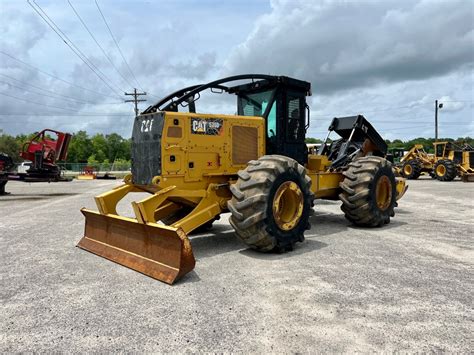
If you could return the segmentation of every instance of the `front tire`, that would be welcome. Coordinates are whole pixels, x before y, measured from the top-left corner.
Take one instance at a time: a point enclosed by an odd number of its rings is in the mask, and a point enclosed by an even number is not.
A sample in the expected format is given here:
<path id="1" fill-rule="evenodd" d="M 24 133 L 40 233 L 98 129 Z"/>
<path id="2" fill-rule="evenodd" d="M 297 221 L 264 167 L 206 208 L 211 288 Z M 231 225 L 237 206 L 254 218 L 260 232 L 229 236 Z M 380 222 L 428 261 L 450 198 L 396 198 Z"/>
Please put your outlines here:
<path id="1" fill-rule="evenodd" d="M 0 180 L 0 197 L 1 195 L 5 195 L 10 194 L 5 191 L 5 187 L 8 181 L 9 180 Z"/>
<path id="2" fill-rule="evenodd" d="M 259 251 L 266 252 L 275 250 L 280 252 L 291 250 L 296 242 L 304 241 L 304 231 L 310 228 L 309 219 L 314 197 L 310 189 L 311 180 L 306 174 L 306 169 L 291 158 L 278 155 L 266 155 L 257 160 L 250 161 L 245 169 L 238 172 L 238 181 L 230 187 L 232 198 L 228 202 L 228 207 L 232 215 L 229 220 L 238 238 L 251 248 Z"/>
<path id="3" fill-rule="evenodd" d="M 442 159 L 437 162 L 434 167 L 434 172 L 437 180 L 442 181 L 451 181 L 455 178 L 457 174 L 456 167 L 453 161 L 451 160 L 446 159 Z"/>
<path id="4" fill-rule="evenodd" d="M 422 166 L 421 162 L 417 159 L 412 159 L 403 163 L 403 165 L 401 171 L 402 176 L 408 179 L 418 179 L 421 174 L 422 170 Z"/>
<path id="5" fill-rule="evenodd" d="M 394 216 L 394 208 L 396 205 L 396 186 L 395 177 L 390 162 L 383 158 L 375 156 L 370 156 L 357 159 L 349 164 L 347 170 L 343 172 L 345 179 L 340 185 L 342 192 L 339 196 L 342 202 L 341 208 L 347 219 L 356 225 L 367 227 L 375 227 L 390 223 L 390 218 Z"/>

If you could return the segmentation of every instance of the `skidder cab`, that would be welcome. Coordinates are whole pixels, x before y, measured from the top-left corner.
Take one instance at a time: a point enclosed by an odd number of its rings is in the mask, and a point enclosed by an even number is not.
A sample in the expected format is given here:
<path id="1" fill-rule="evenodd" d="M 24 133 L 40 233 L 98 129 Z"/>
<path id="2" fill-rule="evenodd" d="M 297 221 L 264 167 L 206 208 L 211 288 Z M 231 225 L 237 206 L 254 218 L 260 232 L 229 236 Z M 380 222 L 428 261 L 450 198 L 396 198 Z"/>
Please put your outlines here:
<path id="1" fill-rule="evenodd" d="M 231 212 L 230 222 L 240 240 L 250 247 L 260 251 L 284 251 L 292 249 L 295 243 L 304 239 L 304 231 L 310 227 L 309 218 L 314 198 L 340 199 L 345 216 L 355 224 L 371 227 L 388 223 L 393 215 L 396 201 L 407 190 L 403 179 L 395 179 L 389 162 L 384 158 L 387 148 L 382 138 L 362 116 L 335 118 L 330 128 L 342 138 L 323 145 L 317 154 L 308 155 L 304 137 L 310 121 L 306 96 L 310 95 L 310 83 L 282 76 L 256 75 L 239 75 L 181 89 L 149 107 L 135 118 L 132 137 L 132 174 L 125 178 L 124 184 L 95 198 L 98 211 L 81 209 L 86 218 L 85 234 L 77 246 L 91 252 L 170 284 L 194 268 L 195 262 L 188 235 L 198 229 L 209 229 L 221 213 Z M 202 92 L 206 90 L 237 95 L 237 115 L 197 113 L 196 104 Z M 142 192 L 145 197 L 132 203 L 134 218 L 119 216 L 116 210 L 117 203 L 130 192 Z"/>

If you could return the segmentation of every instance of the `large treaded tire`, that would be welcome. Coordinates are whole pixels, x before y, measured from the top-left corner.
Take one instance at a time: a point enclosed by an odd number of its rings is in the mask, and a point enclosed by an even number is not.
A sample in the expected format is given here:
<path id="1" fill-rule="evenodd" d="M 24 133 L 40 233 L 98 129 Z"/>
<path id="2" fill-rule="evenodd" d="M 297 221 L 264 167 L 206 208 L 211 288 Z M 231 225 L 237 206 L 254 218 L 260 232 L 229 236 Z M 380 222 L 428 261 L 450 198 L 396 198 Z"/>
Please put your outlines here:
<path id="1" fill-rule="evenodd" d="M 406 178 L 412 180 L 417 179 L 420 177 L 422 170 L 422 163 L 417 159 L 412 159 L 403 163 L 403 165 L 401 169 L 401 175 Z M 405 169 L 406 167 L 408 168 L 409 167 L 411 171 L 407 174 Z"/>
<path id="2" fill-rule="evenodd" d="M 0 197 L 1 195 L 5 195 L 9 194 L 5 191 L 5 187 L 8 181 L 9 180 L 0 180 Z"/>
<path id="3" fill-rule="evenodd" d="M 374 156 L 360 158 L 350 163 L 347 170 L 343 172 L 345 179 L 339 184 L 343 192 L 338 196 L 342 202 L 341 208 L 347 219 L 356 225 L 367 227 L 375 227 L 390 223 L 390 217 L 395 216 L 394 209 L 396 205 L 396 186 L 395 177 L 390 162 L 383 158 Z M 381 178 L 385 181 L 387 190 L 386 205 L 384 208 L 380 208 L 377 201 L 376 189 Z"/>
<path id="4" fill-rule="evenodd" d="M 433 169 L 434 172 L 437 180 L 442 181 L 452 181 L 457 175 L 457 170 L 455 164 L 452 160 L 446 159 L 442 159 L 444 160 L 439 160 L 435 165 Z M 444 167 L 444 174 L 439 174 L 439 169 L 440 167 Z"/>
<path id="5" fill-rule="evenodd" d="M 313 204 L 314 196 L 310 190 L 311 180 L 306 174 L 306 169 L 291 158 L 278 155 L 269 155 L 250 161 L 245 169 L 238 172 L 238 181 L 231 186 L 232 198 L 228 202 L 228 207 L 232 215 L 229 220 L 238 238 L 251 248 L 264 252 L 276 251 L 281 252 L 291 250 L 296 242 L 304 240 L 304 231 L 310 228 L 309 219 Z M 295 226 L 290 230 L 281 230 L 275 219 L 273 211 L 273 205 L 276 192 L 282 184 L 290 181 L 296 183 L 302 193 L 303 205 L 301 216 Z"/>

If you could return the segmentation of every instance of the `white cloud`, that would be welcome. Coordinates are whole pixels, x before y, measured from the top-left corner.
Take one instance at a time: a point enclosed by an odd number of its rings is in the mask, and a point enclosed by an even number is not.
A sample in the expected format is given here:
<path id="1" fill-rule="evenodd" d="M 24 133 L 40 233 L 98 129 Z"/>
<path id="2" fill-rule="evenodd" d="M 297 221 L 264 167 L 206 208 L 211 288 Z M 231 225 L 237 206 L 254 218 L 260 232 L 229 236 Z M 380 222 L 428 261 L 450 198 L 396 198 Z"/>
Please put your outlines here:
<path id="1" fill-rule="evenodd" d="M 465 106 L 465 105 L 464 101 L 457 101 L 449 96 L 442 96 L 438 101 L 443 104 L 442 109 L 443 111 L 447 111 L 454 112 L 462 110 Z"/>
<path id="2" fill-rule="evenodd" d="M 260 18 L 245 42 L 235 47 L 226 64 L 227 71 L 231 73 L 252 71 L 280 73 L 301 78 L 317 84 L 319 93 L 328 94 L 356 87 L 365 87 L 384 82 L 397 82 L 430 78 L 446 74 L 474 62 L 473 52 L 474 32 L 472 3 L 468 1 L 448 1 L 444 2 L 422 1 L 403 2 L 399 1 L 364 2 L 279 0 L 272 2 L 272 12 Z"/>

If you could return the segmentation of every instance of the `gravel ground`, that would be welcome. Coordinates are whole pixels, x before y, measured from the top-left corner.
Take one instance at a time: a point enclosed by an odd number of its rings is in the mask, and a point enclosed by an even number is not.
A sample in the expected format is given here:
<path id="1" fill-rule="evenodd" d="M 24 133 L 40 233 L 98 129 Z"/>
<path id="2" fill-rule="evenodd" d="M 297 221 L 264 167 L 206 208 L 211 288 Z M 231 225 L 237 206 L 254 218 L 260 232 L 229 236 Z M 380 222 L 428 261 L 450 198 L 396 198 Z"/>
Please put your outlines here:
<path id="1" fill-rule="evenodd" d="M 473 267 L 474 185 L 460 182 L 444 183 L 425 178 L 412 182 L 390 226 L 370 230 L 352 227 L 345 220 L 337 202 L 317 201 L 310 231 L 294 251 L 286 254 L 262 254 L 249 250 L 234 237 L 226 215 L 216 223 L 212 233 L 193 236 L 191 241 L 197 261 L 196 269 L 175 285 L 170 286 L 74 247 L 83 234 L 83 218 L 79 211 L 82 206 L 94 208 L 93 196 L 120 183 L 113 181 L 79 181 L 51 184 L 7 183 L 7 190 L 13 194 L 0 197 L 0 300 L 0 352 L 46 351 L 50 352 L 131 351 L 164 352 L 309 352 L 400 351 L 473 353 Z M 130 214 L 129 199 L 119 209 Z"/>

